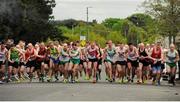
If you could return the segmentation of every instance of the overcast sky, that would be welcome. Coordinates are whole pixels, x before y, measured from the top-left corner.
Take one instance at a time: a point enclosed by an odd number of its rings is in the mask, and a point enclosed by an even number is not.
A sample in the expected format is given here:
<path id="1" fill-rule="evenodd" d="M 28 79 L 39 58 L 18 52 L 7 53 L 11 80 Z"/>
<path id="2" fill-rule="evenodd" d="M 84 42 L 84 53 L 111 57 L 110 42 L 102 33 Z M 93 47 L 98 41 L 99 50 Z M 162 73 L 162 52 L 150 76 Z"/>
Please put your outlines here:
<path id="1" fill-rule="evenodd" d="M 54 15 L 56 20 L 70 19 L 71 18 L 79 20 L 86 20 L 86 7 L 90 6 L 93 7 L 89 9 L 89 17 L 90 21 L 94 19 L 95 19 L 99 22 L 100 22 L 106 18 L 112 17 L 113 18 L 124 18 L 131 15 L 131 14 L 139 12 L 142 12 L 142 8 L 140 11 L 139 7 L 142 3 L 145 0 L 56 0 L 56 4 L 57 4 L 55 8 L 54 7 L 53 15 Z"/>

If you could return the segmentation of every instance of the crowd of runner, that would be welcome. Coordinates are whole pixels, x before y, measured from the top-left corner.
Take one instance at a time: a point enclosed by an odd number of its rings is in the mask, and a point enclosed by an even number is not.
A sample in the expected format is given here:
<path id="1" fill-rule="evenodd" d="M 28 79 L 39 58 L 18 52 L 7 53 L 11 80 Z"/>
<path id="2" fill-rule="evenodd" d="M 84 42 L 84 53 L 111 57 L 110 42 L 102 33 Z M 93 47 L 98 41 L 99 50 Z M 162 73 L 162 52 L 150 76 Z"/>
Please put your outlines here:
<path id="1" fill-rule="evenodd" d="M 104 67 L 106 76 L 105 80 L 109 82 L 128 83 L 137 83 L 139 84 L 146 83 L 147 80 L 151 80 L 153 85 L 161 85 L 160 81 L 162 76 L 164 65 L 166 65 L 166 73 L 169 77 L 169 83 L 175 86 L 175 76 L 177 67 L 177 63 L 179 59 L 179 56 L 174 44 L 171 44 L 169 49 L 163 49 L 160 42 L 153 44 L 145 44 L 141 43 L 136 47 L 131 43 L 127 44 L 119 43 L 114 45 L 112 41 L 108 41 L 105 48 L 103 48 L 95 42 L 88 43 L 83 47 L 81 47 L 79 42 L 75 42 L 65 43 L 60 44 L 58 41 L 49 41 L 47 44 L 43 43 L 37 43 L 34 45 L 31 43 L 26 44 L 24 41 L 19 41 L 18 45 L 12 44 L 7 47 L 7 44 L 3 43 L 0 44 L 0 81 L 2 82 L 7 78 L 8 82 L 22 82 L 25 80 L 34 81 L 31 79 L 37 79 L 41 82 L 61 81 L 65 83 L 74 83 L 78 82 L 80 77 L 83 77 L 84 79 L 94 83 L 98 82 L 98 80 L 103 80 L 101 77 L 101 72 Z M 59 80 L 61 76 L 62 80 Z"/>

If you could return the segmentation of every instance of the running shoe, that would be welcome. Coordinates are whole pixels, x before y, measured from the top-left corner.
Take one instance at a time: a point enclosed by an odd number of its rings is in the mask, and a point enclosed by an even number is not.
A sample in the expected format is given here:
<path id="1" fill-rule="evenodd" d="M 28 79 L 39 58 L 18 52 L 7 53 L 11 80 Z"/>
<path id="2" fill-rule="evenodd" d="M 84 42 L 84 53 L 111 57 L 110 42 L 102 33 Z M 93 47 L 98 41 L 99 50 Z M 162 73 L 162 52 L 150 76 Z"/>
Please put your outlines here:
<path id="1" fill-rule="evenodd" d="M 79 82 L 79 79 L 77 78 L 75 78 L 75 82 Z"/>
<path id="2" fill-rule="evenodd" d="M 133 81 L 135 80 L 131 79 L 131 83 L 135 82 Z"/>
<path id="3" fill-rule="evenodd" d="M 115 78 L 113 78 L 112 81 L 115 82 Z"/>
<path id="4" fill-rule="evenodd" d="M 152 81 L 152 85 L 155 85 L 156 83 L 156 81 Z"/>
<path id="5" fill-rule="evenodd" d="M 97 82 L 95 77 L 94 79 L 93 77 L 93 81 L 91 82 L 96 83 Z"/>
<path id="6" fill-rule="evenodd" d="M 84 80 L 90 80 L 90 79 L 87 75 L 86 77 L 85 75 Z"/>
<path id="7" fill-rule="evenodd" d="M 4 84 L 4 82 L 2 81 L 0 81 L 0 84 Z"/>
<path id="8" fill-rule="evenodd" d="M 8 82 L 12 82 L 12 80 L 10 78 L 6 81 Z"/>
<path id="9" fill-rule="evenodd" d="M 75 80 L 71 80 L 71 83 L 75 83 Z"/>
<path id="10" fill-rule="evenodd" d="M 125 78 L 123 81 L 123 83 L 128 83 L 128 80 Z"/>
<path id="11" fill-rule="evenodd" d="M 21 81 L 25 81 L 24 80 L 22 77 L 18 79 Z"/>
<path id="12" fill-rule="evenodd" d="M 143 84 L 147 84 L 147 80 L 143 80 L 142 84 L 143 82 Z"/>
<path id="13" fill-rule="evenodd" d="M 156 84 L 158 86 L 162 85 L 161 84 L 159 79 Z"/>
<path id="14" fill-rule="evenodd" d="M 63 83 L 67 83 L 68 81 L 69 80 L 65 79 L 64 78 Z"/>
<path id="15" fill-rule="evenodd" d="M 30 80 L 30 77 L 29 76 L 25 76 L 26 81 L 27 80 Z"/>
<path id="16" fill-rule="evenodd" d="M 85 75 L 84 80 L 88 80 L 88 77 L 86 76 Z"/>
<path id="17" fill-rule="evenodd" d="M 16 74 L 14 77 L 15 81 L 20 81 L 20 80 Z"/>
<path id="18" fill-rule="evenodd" d="M 51 82 L 52 80 L 52 78 L 48 77 L 47 78 L 47 82 Z"/>
<path id="19" fill-rule="evenodd" d="M 107 75 L 105 79 L 106 80 L 110 80 L 110 79 Z"/>
<path id="20" fill-rule="evenodd" d="M 111 83 L 114 81 L 111 79 L 107 80 Z"/>
<path id="21" fill-rule="evenodd" d="M 137 80 L 137 84 L 141 84 L 141 81 Z"/>
<path id="22" fill-rule="evenodd" d="M 23 76 L 21 77 L 23 81 L 26 80 L 25 76 Z"/>
<path id="23" fill-rule="evenodd" d="M 117 82 L 120 84 L 122 83 L 122 80 L 119 79 Z"/>
<path id="24" fill-rule="evenodd" d="M 54 76 L 56 80 L 59 80 L 58 75 L 59 74 L 55 74 L 55 76 Z"/>
<path id="25" fill-rule="evenodd" d="M 176 85 L 174 79 L 172 82 L 173 87 L 174 86 Z"/>

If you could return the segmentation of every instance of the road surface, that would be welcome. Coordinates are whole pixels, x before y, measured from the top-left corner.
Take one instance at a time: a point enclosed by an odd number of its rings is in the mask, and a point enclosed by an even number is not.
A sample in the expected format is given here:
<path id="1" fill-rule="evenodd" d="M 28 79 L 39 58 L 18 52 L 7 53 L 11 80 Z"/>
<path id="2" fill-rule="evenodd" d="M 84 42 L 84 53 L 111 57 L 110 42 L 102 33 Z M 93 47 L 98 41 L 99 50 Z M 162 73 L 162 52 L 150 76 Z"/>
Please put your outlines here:
<path id="1" fill-rule="evenodd" d="M 160 86 L 154 86 L 149 84 L 147 85 L 127 84 L 122 84 L 103 82 L 104 81 L 95 84 L 87 82 L 82 82 L 73 84 L 67 83 L 69 84 L 61 83 L 40 83 L 36 82 L 30 83 L 14 83 L 4 84 L 0 85 L 0 100 L 2 101 L 6 100 L 11 101 L 11 100 L 20 101 L 68 101 L 127 101 L 125 100 L 132 101 L 140 101 L 140 100 L 144 101 L 148 101 L 148 100 L 152 101 L 156 100 L 157 101 L 170 101 L 168 100 L 176 101 L 180 101 L 180 87 L 179 83 L 176 87 L 171 87 L 168 85 L 164 83 L 164 85 Z"/>

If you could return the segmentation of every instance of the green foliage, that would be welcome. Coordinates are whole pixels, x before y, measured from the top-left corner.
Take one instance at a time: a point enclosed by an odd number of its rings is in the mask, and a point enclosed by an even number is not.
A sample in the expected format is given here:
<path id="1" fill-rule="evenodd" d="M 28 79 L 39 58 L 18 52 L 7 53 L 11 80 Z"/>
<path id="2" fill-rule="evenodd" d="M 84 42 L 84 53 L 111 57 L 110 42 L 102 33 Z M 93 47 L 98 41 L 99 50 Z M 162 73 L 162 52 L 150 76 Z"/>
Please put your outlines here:
<path id="1" fill-rule="evenodd" d="M 80 38 L 80 36 L 76 34 L 64 33 L 63 35 L 68 38 L 69 43 L 71 41 L 78 41 Z"/>
<path id="2" fill-rule="evenodd" d="M 2 3 L 0 6 L 1 10 L 0 15 L 0 39 L 11 38 L 15 40 L 15 41 L 24 40 L 28 42 L 32 42 L 32 43 L 49 40 L 70 41 L 75 41 L 79 40 L 81 34 L 86 36 L 87 32 L 87 22 L 79 20 L 69 19 L 61 21 L 53 21 L 52 10 L 55 5 L 55 0 L 1 0 L 0 3 Z M 114 43 L 123 42 L 123 43 L 132 42 L 135 44 L 142 42 L 153 43 L 158 36 L 158 34 L 165 36 L 169 34 L 176 34 L 180 27 L 179 20 L 179 4 L 178 0 L 173 0 L 175 2 L 170 2 L 171 0 L 161 0 L 167 5 L 163 5 L 162 2 L 155 5 L 148 6 L 154 10 L 150 13 L 154 18 L 147 14 L 139 13 L 133 14 L 128 17 L 123 19 L 117 18 L 109 18 L 105 19 L 102 23 L 98 24 L 96 20 L 89 22 L 89 40 L 94 41 L 98 43 L 102 46 L 105 46 L 105 42 L 108 40 L 112 40 Z M 161 16 L 158 16 L 156 12 L 160 12 Z"/>
<path id="3" fill-rule="evenodd" d="M 146 9 L 146 13 L 149 14 L 154 17 L 157 21 L 158 26 L 157 26 L 159 33 L 160 34 L 164 36 L 174 37 L 174 41 L 175 41 L 175 37 L 176 37 L 180 29 L 180 18 L 179 20 L 180 14 L 180 0 L 145 0 L 144 4 L 143 5 Z"/>
<path id="4" fill-rule="evenodd" d="M 108 34 L 106 39 L 108 40 L 112 40 L 113 42 L 117 44 L 117 43 L 121 42 L 122 43 L 127 43 L 127 39 L 124 37 L 119 33 L 115 31 L 113 32 L 112 32 L 109 34 Z"/>
<path id="5" fill-rule="evenodd" d="M 139 13 L 137 14 L 133 14 L 133 15 L 129 17 L 124 19 L 114 18 L 109 18 L 99 24 L 95 23 L 90 25 L 89 28 L 89 39 L 90 41 L 94 41 L 98 43 L 102 46 L 105 46 L 105 44 L 107 40 L 111 40 L 115 43 L 120 43 L 118 42 L 126 43 L 130 42 L 136 44 L 141 43 L 139 42 L 151 43 L 155 42 L 155 39 L 159 37 L 157 29 L 157 25 L 158 27 L 156 20 L 152 19 L 150 15 Z M 81 35 L 85 35 L 86 37 L 87 32 L 87 28 L 86 23 L 81 21 L 77 21 L 77 26 L 73 27 L 74 28 L 69 28 L 65 25 L 59 25 L 58 28 L 61 32 L 62 31 L 64 36 L 68 38 L 67 41 L 74 41 L 79 40 L 79 36 Z M 136 17 L 136 20 L 135 20 L 131 18 Z M 138 21 L 138 26 L 137 24 Z"/>
<path id="6" fill-rule="evenodd" d="M 106 20 L 105 18 L 105 22 L 104 20 L 102 24 L 109 28 L 112 28 L 114 24 L 118 22 L 120 19 L 118 18 L 107 18 Z"/>
<path id="7" fill-rule="evenodd" d="M 53 16 L 51 16 L 53 7 L 55 7 L 55 0 L 1 0 L 0 3 L 2 3 L 2 5 L 0 5 L 1 10 L 0 15 L 0 27 L 1 25 L 0 32 L 1 34 L 0 39 L 12 38 L 16 42 L 20 40 L 25 40 L 25 41 L 34 43 L 38 41 L 38 42 L 47 40 L 47 38 L 56 39 L 56 40 L 65 39 L 61 36 L 62 32 L 63 31 L 60 31 L 55 27 L 53 23 L 52 23 L 49 21 L 53 19 Z"/>
<path id="8" fill-rule="evenodd" d="M 107 40 L 102 36 L 99 35 L 94 33 L 95 32 L 91 32 L 89 35 L 89 39 L 90 41 L 94 41 L 98 44 L 99 44 L 103 47 L 105 47 L 105 44 Z"/>

